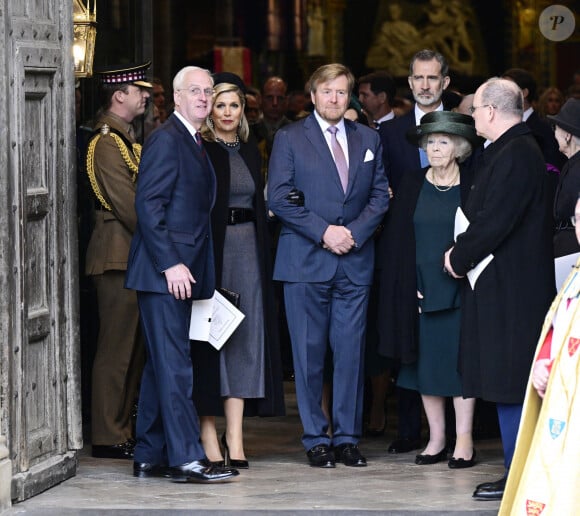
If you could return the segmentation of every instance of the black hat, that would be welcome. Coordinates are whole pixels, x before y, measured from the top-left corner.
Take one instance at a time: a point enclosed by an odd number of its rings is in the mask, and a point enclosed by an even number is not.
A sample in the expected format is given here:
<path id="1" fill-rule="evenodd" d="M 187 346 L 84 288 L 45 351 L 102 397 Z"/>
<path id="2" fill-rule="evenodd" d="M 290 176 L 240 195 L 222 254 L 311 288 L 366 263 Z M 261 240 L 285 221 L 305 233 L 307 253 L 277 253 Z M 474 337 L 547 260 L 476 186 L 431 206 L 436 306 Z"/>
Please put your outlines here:
<path id="1" fill-rule="evenodd" d="M 548 115 L 548 118 L 561 128 L 577 137 L 580 137 L 580 99 L 573 98 L 569 98 L 564 104 L 558 114 L 554 115 Z"/>
<path id="2" fill-rule="evenodd" d="M 153 87 L 151 83 L 147 81 L 146 72 L 152 63 L 149 61 L 145 63 L 137 65 L 133 64 L 111 65 L 103 69 L 98 71 L 102 84 L 113 85 L 117 85 L 132 84 L 136 86 L 151 88 Z"/>
<path id="3" fill-rule="evenodd" d="M 214 87 L 221 83 L 227 83 L 236 85 L 241 90 L 244 95 L 246 94 L 246 86 L 241 78 L 237 74 L 230 72 L 224 71 L 226 72 L 218 72 L 213 75 L 214 83 Z"/>
<path id="4" fill-rule="evenodd" d="M 420 125 L 409 130 L 406 135 L 407 139 L 413 144 L 419 146 L 423 136 L 435 133 L 442 133 L 460 136 L 464 138 L 474 147 L 479 145 L 483 140 L 476 134 L 473 117 L 456 112 L 446 111 L 434 111 L 424 115 L 420 121 Z"/>

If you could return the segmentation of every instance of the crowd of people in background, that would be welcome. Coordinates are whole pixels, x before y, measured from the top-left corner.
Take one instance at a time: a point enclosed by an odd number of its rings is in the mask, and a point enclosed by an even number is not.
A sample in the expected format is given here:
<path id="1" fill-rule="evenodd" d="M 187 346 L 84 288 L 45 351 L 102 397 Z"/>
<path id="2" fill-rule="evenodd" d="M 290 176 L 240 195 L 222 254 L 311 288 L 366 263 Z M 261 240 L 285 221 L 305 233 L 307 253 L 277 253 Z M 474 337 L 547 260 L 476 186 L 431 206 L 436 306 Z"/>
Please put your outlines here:
<path id="1" fill-rule="evenodd" d="M 101 326 L 93 369 L 92 448 L 94 457 L 131 459 L 136 477 L 167 476 L 178 482 L 225 482 L 252 465 L 244 450 L 243 418 L 285 415 L 282 380 L 294 380 L 307 464 L 323 468 L 368 466 L 359 440 L 383 436 L 387 422 L 386 398 L 394 392 L 397 398 L 397 437 L 384 451 L 393 454 L 418 451 L 413 462 L 424 467 L 444 460 L 452 470 L 472 467 L 478 463 L 474 422 L 492 402 L 504 450 L 505 476 L 476 486 L 473 497 L 484 500 L 504 499 L 504 513 L 521 504 L 543 470 L 541 457 L 546 444 L 531 429 L 554 405 L 564 427 L 577 404 L 568 394 L 576 389 L 580 322 L 576 321 L 577 279 L 572 276 L 549 309 L 556 292 L 554 257 L 580 254 L 577 219 L 580 188 L 580 71 L 564 94 L 553 85 L 539 90 L 531 72 L 514 67 L 466 92 L 454 91 L 445 55 L 426 49 L 418 51 L 409 62 L 408 95 L 385 69 L 356 78 L 344 64 L 326 64 L 315 70 L 303 89 L 290 90 L 284 78 L 272 75 L 258 89 L 231 72 L 212 73 L 190 65 L 174 77 L 171 96 L 160 80 L 146 81 L 147 64 L 101 71 L 103 100 L 87 150 L 87 170 L 95 206 L 95 224 L 87 250 L 86 271 L 96 285 Z M 188 339 L 192 301 L 211 298 L 219 287 L 238 293 L 245 319 L 222 349 Z M 578 498 L 543 487 L 539 497 L 563 511 Z M 570 474 L 568 491 L 579 493 L 580 472 L 576 463 Z M 144 116 L 142 149 L 134 120 Z M 215 417 L 225 416 L 225 428 L 220 438 Z M 426 445 L 421 427 L 423 411 L 429 428 Z M 553 367 L 558 369 L 558 387 L 552 385 Z M 131 418 L 138 398 L 136 426 Z M 545 340 L 558 343 L 545 351 Z"/>

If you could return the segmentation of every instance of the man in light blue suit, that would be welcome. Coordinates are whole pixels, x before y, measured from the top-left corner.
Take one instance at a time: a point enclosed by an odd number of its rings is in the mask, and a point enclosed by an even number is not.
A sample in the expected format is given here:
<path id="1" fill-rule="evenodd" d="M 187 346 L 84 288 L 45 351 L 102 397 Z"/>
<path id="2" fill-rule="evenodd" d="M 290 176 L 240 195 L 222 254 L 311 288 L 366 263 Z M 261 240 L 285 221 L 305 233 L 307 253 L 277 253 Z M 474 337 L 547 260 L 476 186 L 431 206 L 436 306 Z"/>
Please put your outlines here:
<path id="1" fill-rule="evenodd" d="M 135 201 L 137 224 L 129 255 L 125 287 L 136 290 L 148 359 L 143 372 L 139 402 L 133 472 L 135 477 L 170 476 L 176 482 L 220 482 L 232 479 L 239 472 L 209 463 L 199 440 L 199 425 L 197 413 L 192 400 L 193 372 L 190 355 L 189 327 L 192 299 L 212 298 L 215 283 L 210 216 L 216 193 L 215 172 L 202 147 L 199 129 L 212 108 L 213 80 L 208 71 L 197 67 L 186 67 L 177 73 L 173 83 L 175 111 L 166 122 L 150 135 L 144 147 L 140 164 Z"/>
<path id="2" fill-rule="evenodd" d="M 349 69 L 340 64 L 328 64 L 317 69 L 310 79 L 311 97 L 316 111 L 305 119 L 280 129 L 276 135 L 270 161 L 268 195 L 270 208 L 282 222 L 273 279 L 283 282 L 286 309 L 293 350 L 297 399 L 304 432 L 302 439 L 310 465 L 318 467 L 334 467 L 337 460 L 349 466 L 366 466 L 366 460 L 359 451 L 358 444 L 362 429 L 363 363 L 367 306 L 374 265 L 374 246 L 372 236 L 388 208 L 388 182 L 383 170 L 380 138 L 376 131 L 343 118 L 354 84 L 354 78 Z M 334 436 L 327 435 L 328 423 L 321 409 L 324 359 L 328 343 L 332 349 L 334 366 L 332 419 Z M 304 193 L 304 206 L 292 202 L 294 189 Z"/>

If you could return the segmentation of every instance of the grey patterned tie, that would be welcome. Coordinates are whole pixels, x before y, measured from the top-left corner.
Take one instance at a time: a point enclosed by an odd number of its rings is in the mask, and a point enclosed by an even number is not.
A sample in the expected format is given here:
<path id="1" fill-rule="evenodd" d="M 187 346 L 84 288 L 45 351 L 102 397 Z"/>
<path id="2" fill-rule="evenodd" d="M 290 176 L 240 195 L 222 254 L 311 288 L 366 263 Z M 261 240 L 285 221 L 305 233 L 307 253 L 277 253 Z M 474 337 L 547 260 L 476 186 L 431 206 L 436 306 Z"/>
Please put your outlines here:
<path id="1" fill-rule="evenodd" d="M 336 132 L 337 134 L 338 128 L 335 126 L 331 126 L 327 129 L 331 134 L 331 147 L 335 163 L 338 170 L 341 183 L 344 192 L 346 192 L 347 187 L 348 183 L 348 167 L 344 153 L 337 139 Z"/>

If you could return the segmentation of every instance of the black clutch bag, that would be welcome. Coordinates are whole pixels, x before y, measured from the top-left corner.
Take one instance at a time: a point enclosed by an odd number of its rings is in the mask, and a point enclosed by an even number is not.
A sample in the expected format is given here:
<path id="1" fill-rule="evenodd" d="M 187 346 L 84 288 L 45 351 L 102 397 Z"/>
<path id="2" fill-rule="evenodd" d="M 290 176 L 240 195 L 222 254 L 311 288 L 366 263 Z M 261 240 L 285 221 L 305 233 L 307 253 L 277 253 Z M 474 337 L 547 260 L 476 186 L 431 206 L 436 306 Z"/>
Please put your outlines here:
<path id="1" fill-rule="evenodd" d="M 223 287 L 217 287 L 216 290 L 238 309 L 240 306 L 240 294 L 238 293 Z"/>

